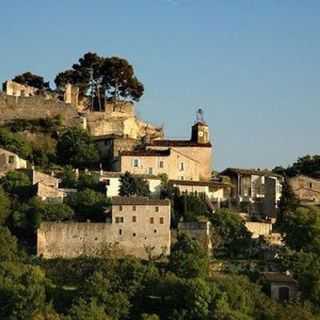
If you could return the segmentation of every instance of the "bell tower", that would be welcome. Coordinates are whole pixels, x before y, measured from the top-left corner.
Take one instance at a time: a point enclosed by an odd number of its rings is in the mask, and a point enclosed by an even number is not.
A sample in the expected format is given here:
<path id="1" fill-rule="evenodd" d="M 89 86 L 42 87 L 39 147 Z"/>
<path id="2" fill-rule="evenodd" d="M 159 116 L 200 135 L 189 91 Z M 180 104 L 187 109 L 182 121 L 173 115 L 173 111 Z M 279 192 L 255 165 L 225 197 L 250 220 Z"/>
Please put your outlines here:
<path id="1" fill-rule="evenodd" d="M 204 120 L 203 114 L 203 110 L 202 109 L 198 109 L 196 116 L 196 121 L 194 125 L 192 126 L 192 130 L 191 141 L 195 143 L 202 144 L 206 144 L 210 143 L 209 129 L 208 126 Z"/>

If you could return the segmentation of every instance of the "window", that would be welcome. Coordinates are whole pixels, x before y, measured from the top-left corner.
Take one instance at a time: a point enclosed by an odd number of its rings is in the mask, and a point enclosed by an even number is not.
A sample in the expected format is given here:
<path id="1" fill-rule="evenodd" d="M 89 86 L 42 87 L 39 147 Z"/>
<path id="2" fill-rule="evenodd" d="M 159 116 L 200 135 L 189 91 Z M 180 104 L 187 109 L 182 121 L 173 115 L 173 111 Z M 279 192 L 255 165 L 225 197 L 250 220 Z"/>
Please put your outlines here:
<path id="1" fill-rule="evenodd" d="M 159 212 L 159 207 L 157 205 L 155 208 L 155 212 Z"/>
<path id="2" fill-rule="evenodd" d="M 181 180 L 184 180 L 184 176 L 181 176 Z"/>
<path id="3" fill-rule="evenodd" d="M 124 218 L 122 217 L 115 217 L 115 223 L 123 223 L 124 222 Z"/>
<path id="4" fill-rule="evenodd" d="M 157 231 L 158 230 L 154 229 L 154 233 L 157 233 Z"/>
<path id="5" fill-rule="evenodd" d="M 154 224 L 154 218 L 152 216 L 150 219 L 150 224 Z"/>
<path id="6" fill-rule="evenodd" d="M 133 206 L 132 209 L 134 211 L 136 211 L 136 206 Z"/>
<path id="7" fill-rule="evenodd" d="M 180 171 L 184 171 L 184 164 L 182 161 L 180 164 Z"/>
<path id="8" fill-rule="evenodd" d="M 164 168 L 164 161 L 159 161 L 159 168 Z"/>
<path id="9" fill-rule="evenodd" d="M 108 187 L 110 184 L 110 179 L 106 179 L 108 180 L 105 180 L 105 183 Z"/>
<path id="10" fill-rule="evenodd" d="M 153 168 L 149 168 L 148 170 L 148 174 L 151 175 L 153 174 Z"/>
<path id="11" fill-rule="evenodd" d="M 122 229 L 119 229 L 119 235 L 122 235 Z"/>
<path id="12" fill-rule="evenodd" d="M 132 222 L 136 222 L 136 216 L 132 216 Z"/>
<path id="13" fill-rule="evenodd" d="M 137 236 L 136 235 L 136 233 L 133 233 L 133 237 Z"/>
<path id="14" fill-rule="evenodd" d="M 119 209 L 120 212 L 121 210 L 122 212 L 123 208 L 120 204 Z"/>
<path id="15" fill-rule="evenodd" d="M 310 188 L 313 188 L 313 184 L 311 182 L 309 185 Z"/>
<path id="16" fill-rule="evenodd" d="M 8 164 L 13 164 L 14 162 L 14 156 L 10 155 L 9 158 L 8 162 L 10 163 Z"/>
<path id="17" fill-rule="evenodd" d="M 162 217 L 160 217 L 160 224 L 164 224 L 164 218 Z"/>
<path id="18" fill-rule="evenodd" d="M 139 159 L 134 159 L 133 162 L 133 167 L 138 168 L 140 163 Z"/>

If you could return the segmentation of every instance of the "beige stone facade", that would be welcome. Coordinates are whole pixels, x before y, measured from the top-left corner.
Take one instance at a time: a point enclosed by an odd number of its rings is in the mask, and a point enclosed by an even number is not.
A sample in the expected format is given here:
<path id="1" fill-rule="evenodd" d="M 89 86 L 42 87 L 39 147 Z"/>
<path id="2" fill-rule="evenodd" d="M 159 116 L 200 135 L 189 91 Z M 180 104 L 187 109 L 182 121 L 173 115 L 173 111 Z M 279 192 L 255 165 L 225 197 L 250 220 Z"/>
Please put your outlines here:
<path id="1" fill-rule="evenodd" d="M 11 80 L 7 80 L 7 81 L 3 83 L 3 90 L 7 95 L 11 96 L 15 96 L 19 97 L 20 96 L 27 97 L 36 95 L 36 94 L 39 90 L 36 88 L 26 85 L 21 84 Z"/>
<path id="2" fill-rule="evenodd" d="M 133 104 L 128 102 L 118 102 L 116 103 L 107 103 L 104 112 L 90 112 L 86 114 L 88 130 L 92 136 L 116 135 L 136 139 L 141 139 L 147 136 L 151 139 L 160 138 L 164 137 L 162 128 L 157 127 L 138 119 L 135 113 L 135 109 Z"/>
<path id="3" fill-rule="evenodd" d="M 320 202 L 320 180 L 309 177 L 302 175 L 300 175 L 289 179 L 289 183 L 293 191 L 298 199 L 303 202 L 310 203 L 319 204 Z"/>
<path id="4" fill-rule="evenodd" d="M 23 169 L 27 167 L 27 161 L 23 159 L 22 159 L 17 155 L 16 154 L 11 152 L 4 149 L 0 149 L 0 176 L 4 176 L 7 172 L 19 169 Z"/>
<path id="5" fill-rule="evenodd" d="M 138 143 L 136 139 L 121 135 L 111 134 L 113 135 L 109 135 L 99 136 L 93 137 L 93 141 L 94 141 L 102 157 L 102 159 L 106 159 L 108 163 L 107 164 L 107 169 L 114 171 L 120 171 L 120 153 L 124 151 L 130 151 L 134 150 Z"/>
<path id="6" fill-rule="evenodd" d="M 153 150 L 131 151 L 121 153 L 120 165 L 120 169 L 122 173 L 128 172 L 143 175 L 148 174 L 155 175 L 166 174 L 170 180 L 199 180 L 199 163 L 195 160 L 179 152 L 175 149 L 170 148 L 165 150 Z"/>
<path id="7" fill-rule="evenodd" d="M 79 88 L 69 83 L 69 84 L 66 85 L 64 93 L 64 102 L 72 105 L 76 108 L 78 108 L 79 104 Z"/>
<path id="8" fill-rule="evenodd" d="M 45 184 L 40 182 L 39 182 L 35 184 L 36 188 L 36 196 L 40 198 L 40 199 L 44 201 L 47 200 L 51 200 L 61 202 L 63 202 L 64 196 L 65 198 L 65 193 L 61 190 Z"/>
<path id="9" fill-rule="evenodd" d="M 245 225 L 248 230 L 248 231 L 252 233 L 252 238 L 255 239 L 261 237 L 269 238 L 272 233 L 272 226 L 271 222 L 259 222 L 247 221 L 246 220 Z"/>
<path id="10" fill-rule="evenodd" d="M 211 179 L 213 162 L 213 157 L 212 146 L 210 142 L 209 130 L 207 125 L 205 123 L 197 122 L 192 128 L 191 140 L 164 140 L 158 139 L 154 140 L 149 144 L 147 146 L 148 149 L 159 150 L 164 150 L 170 148 L 198 162 L 199 164 L 199 180 L 207 181 Z"/>
<path id="11" fill-rule="evenodd" d="M 110 223 L 42 223 L 37 233 L 37 254 L 46 258 L 53 258 L 58 257 L 71 258 L 83 255 L 99 255 L 106 248 L 112 247 L 117 249 L 117 251 L 124 255 L 133 255 L 144 259 L 154 256 L 166 255 L 170 254 L 171 236 L 170 229 L 171 209 L 169 200 L 155 200 L 143 198 L 125 198 L 117 197 L 112 199 L 112 219 Z"/>

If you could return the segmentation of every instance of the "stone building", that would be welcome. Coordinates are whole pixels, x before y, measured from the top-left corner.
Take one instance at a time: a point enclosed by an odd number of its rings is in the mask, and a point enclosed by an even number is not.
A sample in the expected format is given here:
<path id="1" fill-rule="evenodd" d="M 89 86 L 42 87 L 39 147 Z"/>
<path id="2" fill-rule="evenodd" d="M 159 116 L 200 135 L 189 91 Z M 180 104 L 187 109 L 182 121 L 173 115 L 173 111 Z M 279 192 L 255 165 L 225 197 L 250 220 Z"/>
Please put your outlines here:
<path id="1" fill-rule="evenodd" d="M 163 132 L 162 128 L 157 127 L 138 119 L 135 113 L 134 104 L 129 102 L 117 102 L 115 103 L 107 102 L 105 106 L 105 111 L 101 112 L 88 112 L 86 115 L 88 130 L 92 136 L 99 136 L 114 135 L 139 140 L 147 136 L 151 139 L 159 138 L 163 137 Z"/>
<path id="2" fill-rule="evenodd" d="M 21 158 L 16 154 L 12 152 L 0 148 L 0 176 L 3 176 L 10 171 L 26 168 L 27 166 L 27 161 Z"/>
<path id="3" fill-rule="evenodd" d="M 270 296 L 273 300 L 281 302 L 288 302 L 297 298 L 298 292 L 297 281 L 293 279 L 290 275 L 277 272 L 266 272 L 262 274 L 262 281 L 266 286 Z"/>
<path id="4" fill-rule="evenodd" d="M 113 171 L 120 171 L 120 153 L 124 151 L 130 151 L 134 150 L 138 143 L 137 139 L 130 138 L 129 136 L 126 136 L 114 134 L 110 134 L 108 135 L 96 136 L 92 138 L 96 145 L 103 159 L 104 159 L 108 162 L 104 165 L 109 169 Z"/>
<path id="5" fill-rule="evenodd" d="M 83 255 L 99 255 L 107 248 L 112 248 L 122 255 L 133 255 L 140 258 L 146 259 L 150 257 L 170 254 L 171 236 L 170 229 L 171 209 L 169 200 L 159 200 L 136 197 L 116 197 L 112 199 L 112 213 L 111 222 L 107 223 L 42 223 L 37 232 L 37 254 L 46 258 L 53 258 L 58 257 L 71 258 Z"/>
<path id="6" fill-rule="evenodd" d="M 289 180 L 289 184 L 291 187 L 294 193 L 299 200 L 304 203 L 311 204 L 319 204 L 320 202 L 320 180 L 302 175 L 298 175 L 298 176 L 290 178 Z"/>
<path id="7" fill-rule="evenodd" d="M 28 97 L 36 95 L 39 90 L 38 88 L 33 87 L 26 85 L 21 84 L 11 80 L 7 80 L 7 81 L 3 83 L 3 92 L 8 95 L 10 96 L 14 96 L 18 97 L 22 96 L 24 97 Z"/>
<path id="8" fill-rule="evenodd" d="M 204 221 L 192 222 L 180 222 L 178 225 L 177 232 L 183 234 L 185 234 L 194 240 L 197 240 L 202 247 L 207 251 L 209 256 L 213 255 L 212 254 L 211 225 L 209 221 L 207 220 L 202 220 Z"/>
<path id="9" fill-rule="evenodd" d="M 272 218 L 276 217 L 278 205 L 281 196 L 282 184 L 282 177 L 270 171 L 264 170 L 246 169 L 232 168 L 228 168 L 221 173 L 222 176 L 227 176 L 231 179 L 232 187 L 231 198 L 239 207 L 241 203 L 248 203 L 250 206 L 249 210 L 253 214 L 262 214 Z"/>
<path id="10" fill-rule="evenodd" d="M 105 183 L 106 187 L 106 196 L 108 197 L 112 197 L 119 196 L 119 189 L 121 184 L 120 182 L 120 178 L 123 173 L 119 172 L 105 172 L 104 170 L 100 176 L 100 181 Z M 149 186 L 150 191 L 152 196 L 156 197 L 159 196 L 160 192 L 161 184 L 161 179 L 159 176 L 149 175 L 137 175 L 147 181 Z"/>
<path id="11" fill-rule="evenodd" d="M 212 146 L 210 140 L 209 129 L 207 125 L 204 121 L 198 121 L 192 126 L 191 139 L 187 140 L 170 140 L 156 139 L 151 141 L 146 147 L 150 150 L 166 150 L 169 148 L 197 162 L 199 167 L 199 178 L 196 180 L 202 180 L 207 181 L 211 179 L 212 171 L 213 160 L 212 151 Z"/>
<path id="12" fill-rule="evenodd" d="M 120 163 L 120 168 L 121 172 L 129 172 L 133 174 L 148 175 L 155 175 L 166 174 L 170 180 L 191 180 L 198 181 L 199 179 L 200 163 L 187 155 L 174 148 L 167 148 L 162 150 L 152 149 L 121 152 Z"/>
<path id="13" fill-rule="evenodd" d="M 63 199 L 67 197 L 69 194 L 78 191 L 74 189 L 59 188 L 60 179 L 55 177 L 33 169 L 23 169 L 25 170 L 20 170 L 29 176 L 32 184 L 35 188 L 35 195 L 44 201 L 54 201 L 63 202 Z"/>

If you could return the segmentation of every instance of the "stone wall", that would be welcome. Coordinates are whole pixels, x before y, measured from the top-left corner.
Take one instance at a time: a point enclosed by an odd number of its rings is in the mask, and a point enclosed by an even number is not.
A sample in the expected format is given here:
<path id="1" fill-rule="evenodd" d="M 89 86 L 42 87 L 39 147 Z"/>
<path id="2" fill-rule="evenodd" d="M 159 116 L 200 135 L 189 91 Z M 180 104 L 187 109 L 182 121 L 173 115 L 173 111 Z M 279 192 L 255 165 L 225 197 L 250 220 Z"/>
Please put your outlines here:
<path id="1" fill-rule="evenodd" d="M 81 119 L 77 112 L 75 108 L 70 105 L 56 99 L 47 99 L 41 96 L 23 97 L 19 97 L 11 96 L 0 93 L 0 124 L 4 124 L 14 120 L 20 119 L 31 120 L 49 118 L 53 118 L 59 115 L 63 121 L 66 126 L 73 126 L 81 124 Z"/>
<path id="2" fill-rule="evenodd" d="M 128 227 L 112 223 L 61 223 L 47 222 L 41 224 L 37 232 L 37 254 L 47 259 L 59 257 L 68 258 L 74 258 L 82 255 L 97 256 L 101 254 L 108 248 L 112 248 L 122 255 L 133 255 L 140 258 L 148 258 L 148 252 L 151 250 L 152 255 L 159 255 L 163 253 L 169 254 L 171 241 L 169 228 L 164 234 L 159 231 L 154 233 L 155 228 L 161 229 L 159 226 L 152 226 L 152 230 L 148 230 L 148 226 L 143 227 L 137 229 L 132 225 Z M 121 234 L 118 233 L 121 229 Z"/>
<path id="3" fill-rule="evenodd" d="M 204 249 L 207 250 L 209 255 L 211 254 L 212 246 L 210 227 L 210 222 L 206 221 L 202 222 L 189 222 L 191 223 L 184 222 L 180 222 L 178 225 L 178 233 L 186 234 L 186 235 L 195 240 L 197 240 Z"/>
<path id="4" fill-rule="evenodd" d="M 259 236 L 263 236 L 267 237 L 272 234 L 272 224 L 267 222 L 250 222 L 249 221 L 245 222 L 245 224 L 246 228 L 252 233 L 252 238 L 259 238 Z"/>
<path id="5" fill-rule="evenodd" d="M 40 90 L 31 86 L 21 84 L 11 80 L 9 80 L 3 83 L 3 90 L 7 95 L 14 96 L 24 96 L 26 97 L 33 96 Z"/>

